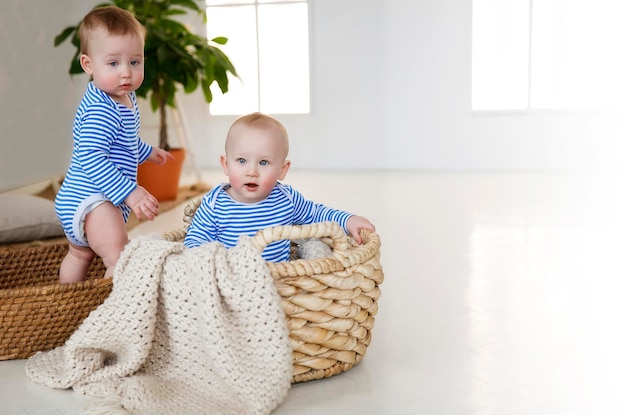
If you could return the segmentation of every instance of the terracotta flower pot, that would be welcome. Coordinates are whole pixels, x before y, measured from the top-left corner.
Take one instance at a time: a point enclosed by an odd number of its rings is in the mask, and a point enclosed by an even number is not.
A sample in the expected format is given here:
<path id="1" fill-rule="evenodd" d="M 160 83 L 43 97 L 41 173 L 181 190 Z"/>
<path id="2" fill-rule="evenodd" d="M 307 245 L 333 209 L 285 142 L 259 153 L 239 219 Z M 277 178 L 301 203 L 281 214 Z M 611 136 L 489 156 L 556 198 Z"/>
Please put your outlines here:
<path id="1" fill-rule="evenodd" d="M 185 157 L 185 149 L 181 148 L 174 148 L 169 151 L 174 156 L 174 160 L 169 161 L 163 165 L 158 165 L 150 162 L 146 162 L 138 166 L 138 183 L 154 196 L 160 201 L 167 201 L 176 199 L 178 192 L 180 178 Z"/>

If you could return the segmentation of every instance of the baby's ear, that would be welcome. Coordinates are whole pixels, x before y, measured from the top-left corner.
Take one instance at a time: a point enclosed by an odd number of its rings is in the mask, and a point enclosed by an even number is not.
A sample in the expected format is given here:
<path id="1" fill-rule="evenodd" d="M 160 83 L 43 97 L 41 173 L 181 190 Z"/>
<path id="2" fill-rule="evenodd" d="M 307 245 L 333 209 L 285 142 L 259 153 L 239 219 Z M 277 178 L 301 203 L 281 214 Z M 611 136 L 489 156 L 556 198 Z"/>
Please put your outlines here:
<path id="1" fill-rule="evenodd" d="M 289 169 L 291 164 L 290 160 L 285 160 L 281 169 L 280 175 L 279 176 L 279 180 L 284 180 Z"/>
<path id="2" fill-rule="evenodd" d="M 83 53 L 80 57 L 80 64 L 82 68 L 87 74 L 91 75 L 93 71 L 92 64 L 91 60 L 88 55 L 84 54 Z"/>
<path id="3" fill-rule="evenodd" d="M 220 163 L 222 167 L 224 174 L 224 175 L 228 176 L 228 165 L 227 156 L 224 154 L 223 153 L 220 157 Z"/>

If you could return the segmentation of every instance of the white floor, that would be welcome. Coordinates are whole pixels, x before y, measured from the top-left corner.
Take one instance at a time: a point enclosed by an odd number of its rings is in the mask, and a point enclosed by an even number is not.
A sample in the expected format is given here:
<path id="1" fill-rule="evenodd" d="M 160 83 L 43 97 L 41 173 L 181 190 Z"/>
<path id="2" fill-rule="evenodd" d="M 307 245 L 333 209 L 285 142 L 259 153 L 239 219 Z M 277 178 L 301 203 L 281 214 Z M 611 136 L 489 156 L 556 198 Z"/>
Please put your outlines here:
<path id="1" fill-rule="evenodd" d="M 395 172 L 291 172 L 287 180 L 312 199 L 367 216 L 376 224 L 383 243 L 382 260 L 385 276 L 372 343 L 361 365 L 333 378 L 294 385 L 275 415 L 365 414 L 536 415 L 573 414 L 626 414 L 625 386 L 624 307 L 622 303 L 626 273 L 623 264 L 625 241 L 623 200 L 615 195 L 614 181 L 549 174 L 483 174 Z M 0 361 L 0 413 L 8 415 L 78 414 L 82 398 L 72 391 L 47 389 L 29 381 L 24 374 L 24 361 Z M 179 228 L 182 208 L 162 214 L 157 222 L 140 225 L 132 234 Z M 223 176 L 208 174 L 208 183 L 217 184 Z"/>

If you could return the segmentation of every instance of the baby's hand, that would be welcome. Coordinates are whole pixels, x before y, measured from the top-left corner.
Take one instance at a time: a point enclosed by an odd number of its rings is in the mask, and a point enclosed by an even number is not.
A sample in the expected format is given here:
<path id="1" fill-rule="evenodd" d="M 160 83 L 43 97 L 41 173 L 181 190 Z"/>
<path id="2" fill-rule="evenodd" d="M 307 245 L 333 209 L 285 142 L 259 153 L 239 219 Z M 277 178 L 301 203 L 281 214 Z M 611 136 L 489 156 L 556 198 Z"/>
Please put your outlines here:
<path id="1" fill-rule="evenodd" d="M 346 228 L 350 234 L 358 244 L 362 244 L 362 240 L 360 234 L 360 230 L 366 229 L 372 231 L 376 231 L 374 226 L 366 217 L 358 216 L 354 215 L 349 218 L 346 224 Z"/>
<path id="2" fill-rule="evenodd" d="M 126 204 L 130 207 L 140 221 L 144 217 L 152 221 L 158 214 L 159 201 L 144 188 L 138 185 L 134 191 L 125 199 Z"/>
<path id="3" fill-rule="evenodd" d="M 161 165 L 165 164 L 169 160 L 174 160 L 174 156 L 167 151 L 158 147 L 154 147 L 150 155 L 147 160 L 154 163 Z"/>

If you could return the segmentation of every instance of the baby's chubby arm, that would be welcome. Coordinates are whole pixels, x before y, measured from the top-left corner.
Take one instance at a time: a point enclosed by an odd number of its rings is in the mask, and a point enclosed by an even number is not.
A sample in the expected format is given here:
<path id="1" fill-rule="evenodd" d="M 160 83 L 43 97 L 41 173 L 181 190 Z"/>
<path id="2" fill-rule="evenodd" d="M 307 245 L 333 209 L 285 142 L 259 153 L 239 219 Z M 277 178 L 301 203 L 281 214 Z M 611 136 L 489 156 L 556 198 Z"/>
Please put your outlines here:
<path id="1" fill-rule="evenodd" d="M 152 221 L 158 214 L 159 201 L 144 188 L 138 185 L 129 195 L 125 200 L 126 204 L 130 207 L 140 221 L 144 217 Z"/>
<path id="2" fill-rule="evenodd" d="M 169 160 L 174 160 L 174 156 L 167 151 L 158 147 L 153 146 L 150 154 L 146 160 L 156 164 L 161 165 L 165 164 Z"/>
<path id="3" fill-rule="evenodd" d="M 375 231 L 375 226 L 366 218 L 362 216 L 354 215 L 349 217 L 346 223 L 346 229 L 358 244 L 360 244 L 363 242 L 360 235 L 360 230 L 366 229 L 371 231 Z"/>

